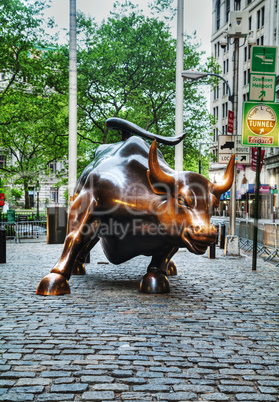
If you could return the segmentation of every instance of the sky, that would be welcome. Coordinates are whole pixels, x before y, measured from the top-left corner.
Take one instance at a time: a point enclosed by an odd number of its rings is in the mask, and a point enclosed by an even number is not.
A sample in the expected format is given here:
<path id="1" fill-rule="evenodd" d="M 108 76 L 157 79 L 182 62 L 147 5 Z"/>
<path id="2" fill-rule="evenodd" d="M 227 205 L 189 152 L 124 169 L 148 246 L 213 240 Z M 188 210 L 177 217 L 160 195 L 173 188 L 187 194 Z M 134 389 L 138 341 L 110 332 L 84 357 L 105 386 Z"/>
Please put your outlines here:
<path id="1" fill-rule="evenodd" d="M 184 0 L 184 32 L 191 36 L 196 29 L 197 35 L 197 40 L 202 42 L 201 49 L 206 51 L 206 55 L 210 56 L 211 18 L 211 14 L 212 0 Z M 88 15 L 95 18 L 97 22 L 100 22 L 108 16 L 113 7 L 115 0 L 76 0 L 77 9 Z M 52 0 L 52 7 L 46 12 L 48 17 L 54 17 L 56 23 L 60 29 L 66 28 L 68 31 L 69 25 L 69 0 Z M 136 0 L 131 3 L 140 5 L 144 12 L 148 13 L 148 8 L 147 4 L 153 0 Z M 176 37 L 176 18 L 173 19 L 173 33 Z M 174 0 L 174 6 L 177 7 L 177 0 Z M 124 3 L 124 0 L 119 0 L 120 3 Z"/>

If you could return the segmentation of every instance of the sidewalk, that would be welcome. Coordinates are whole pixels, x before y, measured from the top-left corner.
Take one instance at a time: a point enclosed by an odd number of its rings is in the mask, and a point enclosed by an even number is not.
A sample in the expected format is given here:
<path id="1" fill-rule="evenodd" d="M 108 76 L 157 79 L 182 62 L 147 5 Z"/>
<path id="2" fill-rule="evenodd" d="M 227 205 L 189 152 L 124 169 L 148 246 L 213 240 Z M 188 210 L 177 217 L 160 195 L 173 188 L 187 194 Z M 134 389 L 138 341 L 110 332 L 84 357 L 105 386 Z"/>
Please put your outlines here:
<path id="1" fill-rule="evenodd" d="M 222 250 L 216 249 L 217 258 L 213 260 L 181 250 L 173 257 L 178 269 L 178 276 L 169 278 L 171 293 L 162 295 L 146 295 L 138 292 L 139 281 L 145 273 L 150 259 L 146 257 L 139 257 L 119 266 L 109 264 L 99 246 L 91 252 L 91 263 L 86 265 L 87 276 L 75 276 L 70 279 L 71 294 L 57 297 L 42 297 L 35 294 L 38 282 L 48 273 L 61 254 L 62 245 L 49 245 L 41 243 L 7 244 L 7 264 L 0 264 L 1 329 L 0 388 L 0 401 L 122 401 L 129 402 L 162 401 L 279 401 L 279 385 L 278 268 L 259 260 L 256 273 L 251 270 L 251 258 L 246 256 L 236 257 L 225 257 Z"/>

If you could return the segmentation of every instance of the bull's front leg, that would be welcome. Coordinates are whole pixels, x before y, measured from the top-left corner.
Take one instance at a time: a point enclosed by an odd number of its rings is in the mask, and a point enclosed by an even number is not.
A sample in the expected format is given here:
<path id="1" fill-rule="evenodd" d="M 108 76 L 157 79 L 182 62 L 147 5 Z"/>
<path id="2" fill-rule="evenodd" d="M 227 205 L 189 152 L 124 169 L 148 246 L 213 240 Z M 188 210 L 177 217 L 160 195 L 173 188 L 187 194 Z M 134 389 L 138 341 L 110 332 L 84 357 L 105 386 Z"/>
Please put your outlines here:
<path id="1" fill-rule="evenodd" d="M 99 221 L 94 214 L 95 198 L 88 194 L 79 194 L 73 204 L 69 215 L 67 235 L 64 243 L 62 255 L 60 259 L 51 271 L 51 273 L 45 276 L 39 283 L 36 293 L 42 295 L 58 295 L 70 293 L 68 281 L 72 273 L 76 260 L 79 261 L 79 256 L 83 257 L 83 251 L 89 252 L 92 247 L 97 243 L 98 238 L 96 237 L 99 225 Z"/>
<path id="2" fill-rule="evenodd" d="M 161 293 L 168 293 L 170 290 L 167 275 L 172 275 L 176 274 L 176 269 L 174 264 L 171 260 L 172 256 L 179 250 L 175 247 L 170 247 L 163 250 L 159 253 L 153 256 L 151 262 L 148 267 L 147 273 L 143 278 L 140 284 L 140 292 L 145 293 L 152 293 L 156 294 Z M 172 266 L 170 273 L 169 268 L 170 262 Z"/>

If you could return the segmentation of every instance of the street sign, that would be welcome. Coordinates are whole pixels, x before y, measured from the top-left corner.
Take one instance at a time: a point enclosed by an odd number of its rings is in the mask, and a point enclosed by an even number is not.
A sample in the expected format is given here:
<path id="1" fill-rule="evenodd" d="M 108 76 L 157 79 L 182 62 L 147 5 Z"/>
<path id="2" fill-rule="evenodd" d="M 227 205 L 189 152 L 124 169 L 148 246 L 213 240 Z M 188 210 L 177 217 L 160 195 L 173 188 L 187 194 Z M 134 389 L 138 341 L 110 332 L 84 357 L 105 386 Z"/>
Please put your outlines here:
<path id="1" fill-rule="evenodd" d="M 242 129 L 242 145 L 257 147 L 278 147 L 279 123 L 279 103 L 267 103 L 245 102 L 243 104 Z"/>
<path id="2" fill-rule="evenodd" d="M 274 102 L 275 100 L 276 77 L 276 74 L 271 74 L 265 75 L 257 73 L 251 73 L 250 76 L 249 97 L 250 101 L 267 101 Z"/>
<path id="3" fill-rule="evenodd" d="M 228 118 L 227 133 L 229 134 L 233 134 L 234 122 L 234 112 L 230 110 L 228 112 Z"/>
<path id="4" fill-rule="evenodd" d="M 10 223 L 15 223 L 15 210 L 7 210 L 7 222 Z"/>
<path id="5" fill-rule="evenodd" d="M 251 72 L 257 73 L 270 74 L 274 74 L 276 73 L 277 51 L 277 47 L 275 46 L 254 46 L 253 45 L 252 50 Z"/>
<path id="6" fill-rule="evenodd" d="M 246 146 L 246 147 L 241 144 L 241 138 L 240 136 L 236 136 L 236 159 L 236 163 L 243 164 L 249 164 L 250 166 L 251 160 L 251 156 L 250 158 L 251 153 L 251 149 L 250 148 Z"/>
<path id="7" fill-rule="evenodd" d="M 227 164 L 229 161 L 233 153 L 235 153 L 235 141 L 234 136 L 228 135 L 220 135 L 222 136 L 218 136 L 218 163 L 223 164 Z"/>

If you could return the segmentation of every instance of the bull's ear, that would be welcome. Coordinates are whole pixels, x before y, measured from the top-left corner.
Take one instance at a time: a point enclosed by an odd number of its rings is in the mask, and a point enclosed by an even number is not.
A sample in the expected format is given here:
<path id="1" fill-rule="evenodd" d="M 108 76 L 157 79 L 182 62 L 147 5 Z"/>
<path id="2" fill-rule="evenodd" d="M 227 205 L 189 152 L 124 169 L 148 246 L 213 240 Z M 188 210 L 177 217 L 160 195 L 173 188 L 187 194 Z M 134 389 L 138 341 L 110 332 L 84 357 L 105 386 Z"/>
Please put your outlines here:
<path id="1" fill-rule="evenodd" d="M 166 184 L 155 182 L 153 182 L 150 170 L 148 170 L 147 173 L 147 178 L 150 186 L 152 190 L 155 194 L 159 194 L 161 195 L 168 194 L 170 193 L 170 189 Z"/>
<path id="2" fill-rule="evenodd" d="M 157 154 L 157 145 L 155 140 L 152 144 L 150 148 L 148 159 L 149 170 L 147 172 L 147 177 L 150 185 L 153 191 L 157 194 L 165 194 L 169 193 L 172 188 L 174 187 L 175 181 L 174 177 L 168 174 L 162 170 L 159 164 Z"/>

